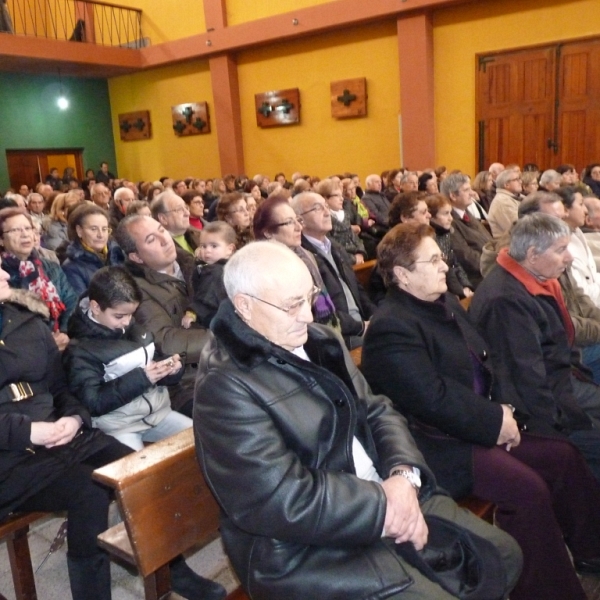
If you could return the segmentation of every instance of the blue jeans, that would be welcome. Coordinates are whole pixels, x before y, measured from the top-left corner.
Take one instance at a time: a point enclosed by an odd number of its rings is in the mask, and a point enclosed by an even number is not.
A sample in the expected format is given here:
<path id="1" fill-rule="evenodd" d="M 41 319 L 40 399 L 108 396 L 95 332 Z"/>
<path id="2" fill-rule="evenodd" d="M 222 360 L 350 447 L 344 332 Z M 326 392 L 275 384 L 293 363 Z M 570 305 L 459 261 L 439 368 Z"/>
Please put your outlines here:
<path id="1" fill-rule="evenodd" d="M 582 363 L 591 370 L 594 382 L 600 385 L 600 344 L 593 344 L 595 345 L 587 346 L 582 348 Z"/>
<path id="2" fill-rule="evenodd" d="M 192 419 L 172 410 L 159 424 L 155 426 L 140 432 L 124 433 L 112 432 L 110 435 L 126 445 L 137 451 L 143 449 L 145 442 L 155 442 L 161 440 L 191 427 L 193 424 Z"/>

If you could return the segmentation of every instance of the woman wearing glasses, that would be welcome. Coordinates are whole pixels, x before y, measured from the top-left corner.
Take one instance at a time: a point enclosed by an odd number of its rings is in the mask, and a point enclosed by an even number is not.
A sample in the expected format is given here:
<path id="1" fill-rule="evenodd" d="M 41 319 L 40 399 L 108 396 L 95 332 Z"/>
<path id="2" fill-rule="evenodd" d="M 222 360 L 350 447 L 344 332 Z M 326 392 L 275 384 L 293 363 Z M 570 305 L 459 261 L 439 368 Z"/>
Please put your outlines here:
<path id="1" fill-rule="evenodd" d="M 291 249 L 302 260 L 309 270 L 315 286 L 319 291 L 312 306 L 313 318 L 318 323 L 329 325 L 335 328 L 339 328 L 339 322 L 335 312 L 335 308 L 319 272 L 317 264 L 313 255 L 301 247 L 302 219 L 298 217 L 291 207 L 287 198 L 280 196 L 272 196 L 262 202 L 255 214 L 253 222 L 255 240 L 271 240 L 279 242 Z"/>
<path id="2" fill-rule="evenodd" d="M 236 232 L 237 239 L 236 246 L 239 249 L 253 240 L 250 216 L 244 195 L 239 192 L 233 192 L 222 195 L 217 204 L 217 219 L 226 222 L 233 227 Z"/>
<path id="3" fill-rule="evenodd" d="M 61 268 L 52 262 L 40 257 L 35 249 L 35 235 L 32 219 L 24 208 L 10 207 L 0 210 L 0 225 L 3 269 L 10 275 L 9 284 L 11 288 L 28 290 L 43 300 L 49 310 L 51 327 L 56 343 L 62 351 L 69 340 L 66 334 L 68 319 L 76 307 L 77 297 Z"/>
<path id="4" fill-rule="evenodd" d="M 75 208 L 69 216 L 68 223 L 68 234 L 71 241 L 66 252 L 67 258 L 63 264 L 62 268 L 75 293 L 79 296 L 87 290 L 91 279 L 95 272 L 102 267 L 123 264 L 124 256 L 118 245 L 109 238 L 111 231 L 108 224 L 108 216 L 106 211 L 94 204 L 86 203 Z"/>
<path id="5" fill-rule="evenodd" d="M 455 297 L 446 293 L 446 265 L 432 229 L 428 225 L 402 224 L 391 229 L 378 246 L 378 266 L 388 286 L 388 295 L 373 315 L 364 343 L 361 367 L 374 392 L 387 395 L 409 422 L 414 438 L 441 486 L 457 499 L 469 493 L 497 505 L 495 516 L 497 524 L 517 540 L 524 554 L 523 572 L 510 600 L 538 598 L 560 600 L 565 598 L 582 600 L 586 598 L 565 546 L 565 539 L 577 566 L 582 571 L 600 567 L 600 516 L 597 509 L 600 498 L 600 488 L 578 450 L 567 441 L 530 434 L 518 427 L 519 415 L 513 413 L 509 398 L 499 398 L 493 377 L 493 368 L 485 344 Z"/>

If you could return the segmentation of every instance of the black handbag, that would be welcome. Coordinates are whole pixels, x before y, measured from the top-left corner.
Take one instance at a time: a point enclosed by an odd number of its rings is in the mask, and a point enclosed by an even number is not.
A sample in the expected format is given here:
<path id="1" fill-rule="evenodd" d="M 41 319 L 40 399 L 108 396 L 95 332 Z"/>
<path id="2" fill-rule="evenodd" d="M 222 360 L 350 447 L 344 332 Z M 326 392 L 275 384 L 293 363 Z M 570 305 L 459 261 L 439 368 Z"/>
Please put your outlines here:
<path id="1" fill-rule="evenodd" d="M 428 541 L 422 551 L 417 551 L 411 542 L 405 542 L 397 545 L 397 551 L 401 557 L 432 581 L 438 584 L 449 593 L 463 600 L 503 600 L 506 584 L 505 569 L 498 549 L 489 541 L 460 526 L 453 522 L 434 515 L 424 515 L 429 530 Z"/>

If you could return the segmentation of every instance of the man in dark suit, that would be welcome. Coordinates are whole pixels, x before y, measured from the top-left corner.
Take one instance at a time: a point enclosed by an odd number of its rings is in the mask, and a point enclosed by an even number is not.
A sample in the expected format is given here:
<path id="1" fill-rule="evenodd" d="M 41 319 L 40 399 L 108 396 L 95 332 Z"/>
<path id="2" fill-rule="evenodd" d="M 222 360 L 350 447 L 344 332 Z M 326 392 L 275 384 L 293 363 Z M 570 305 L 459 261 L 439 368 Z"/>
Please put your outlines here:
<path id="1" fill-rule="evenodd" d="M 375 307 L 362 287 L 358 282 L 352 268 L 352 261 L 343 247 L 336 242 L 328 238 L 327 233 L 332 229 L 331 213 L 323 197 L 316 193 L 305 192 L 293 197 L 292 206 L 298 216 L 303 219 L 302 247 L 313 254 L 316 260 L 320 274 L 335 306 L 341 327 L 341 332 L 349 349 L 355 348 L 362 345 L 362 338 L 367 328 L 369 319 Z"/>
<path id="2" fill-rule="evenodd" d="M 482 278 L 480 267 L 480 262 L 483 246 L 492 239 L 491 235 L 479 220 L 469 215 L 467 208 L 473 201 L 470 179 L 466 174 L 454 174 L 445 178 L 441 185 L 441 193 L 448 197 L 452 205 L 453 225 L 451 235 L 451 244 L 457 259 L 466 272 L 471 282 L 476 286 L 481 282 Z"/>

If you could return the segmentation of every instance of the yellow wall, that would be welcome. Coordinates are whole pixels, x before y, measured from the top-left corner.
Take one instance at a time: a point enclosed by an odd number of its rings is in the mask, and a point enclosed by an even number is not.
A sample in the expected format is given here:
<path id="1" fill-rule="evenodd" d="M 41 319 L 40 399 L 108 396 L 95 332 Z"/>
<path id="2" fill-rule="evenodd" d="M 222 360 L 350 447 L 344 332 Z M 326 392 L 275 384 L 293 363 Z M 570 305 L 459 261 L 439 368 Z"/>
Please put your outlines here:
<path id="1" fill-rule="evenodd" d="M 514 48 L 600 34 L 600 12 L 597 0 L 505 0 L 501 2 L 489 0 L 480 1 L 437 11 L 434 16 L 435 111 L 437 164 L 445 164 L 449 169 L 458 168 L 474 174 L 476 169 L 475 58 L 476 53 Z"/>
<path id="2" fill-rule="evenodd" d="M 142 21 L 142 32 L 144 37 L 149 37 L 152 45 L 195 35 L 206 31 L 204 9 L 202 0 L 198 0 L 183 2 L 179 0 L 119 0 L 118 5 L 134 8 L 141 8 L 143 12 Z"/>
<path id="3" fill-rule="evenodd" d="M 237 60 L 242 104 L 242 124 L 246 171 L 251 176 L 262 171 L 271 177 L 280 169 L 288 175 L 297 170 L 322 177 L 332 173 L 348 170 L 358 172 L 361 176 L 400 164 L 398 125 L 399 101 L 398 60 L 395 22 L 388 22 L 259 49 L 242 53 Z M 254 93 L 295 87 L 300 89 L 301 121 L 299 125 L 262 129 L 257 126 L 254 103 Z M 331 118 L 330 81 L 366 76 L 368 96 L 368 117 L 339 120 Z"/>
<path id="4" fill-rule="evenodd" d="M 233 25 L 283 13 L 329 2 L 332 0 L 227 0 L 227 19 L 228 25 Z"/>
<path id="5" fill-rule="evenodd" d="M 116 78 L 109 80 L 109 88 L 115 145 L 119 175 L 133 180 L 148 179 L 155 180 L 164 175 L 176 178 L 184 178 L 188 176 L 216 176 L 220 173 L 215 122 L 211 118 L 211 134 L 177 137 L 172 127 L 171 106 L 183 103 L 207 101 L 209 105 L 209 114 L 213 107 L 210 74 L 207 61 L 194 62 Z M 120 140 L 117 114 L 150 109 L 153 135 L 150 140 L 124 142 Z"/>

